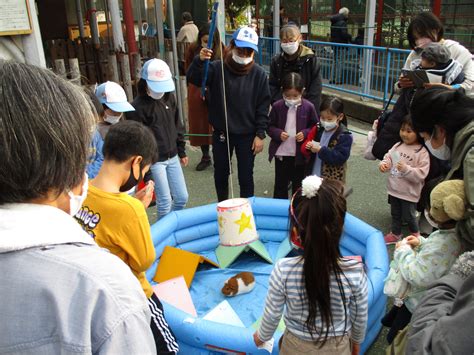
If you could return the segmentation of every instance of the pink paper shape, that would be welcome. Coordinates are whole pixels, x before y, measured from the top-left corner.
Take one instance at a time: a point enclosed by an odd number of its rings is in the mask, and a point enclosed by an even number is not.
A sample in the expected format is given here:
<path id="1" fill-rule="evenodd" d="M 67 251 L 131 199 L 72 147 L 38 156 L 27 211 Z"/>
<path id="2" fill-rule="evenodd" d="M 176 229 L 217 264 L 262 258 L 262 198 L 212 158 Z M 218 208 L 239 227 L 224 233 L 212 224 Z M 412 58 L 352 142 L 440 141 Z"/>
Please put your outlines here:
<path id="1" fill-rule="evenodd" d="M 168 280 L 152 286 L 155 293 L 161 301 L 163 301 L 197 318 L 197 313 L 188 288 L 185 281 L 184 276 L 180 276 L 175 278 Z"/>

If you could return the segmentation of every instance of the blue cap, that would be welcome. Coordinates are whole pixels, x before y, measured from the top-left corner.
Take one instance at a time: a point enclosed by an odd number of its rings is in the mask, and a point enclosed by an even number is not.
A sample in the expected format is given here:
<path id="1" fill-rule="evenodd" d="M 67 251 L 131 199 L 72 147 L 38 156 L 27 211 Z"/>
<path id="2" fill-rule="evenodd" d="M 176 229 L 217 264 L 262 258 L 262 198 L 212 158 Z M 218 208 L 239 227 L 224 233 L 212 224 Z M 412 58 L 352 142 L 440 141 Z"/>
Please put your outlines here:
<path id="1" fill-rule="evenodd" d="M 104 104 L 112 110 L 118 112 L 124 112 L 135 111 L 134 107 L 128 102 L 125 92 L 121 86 L 114 82 L 108 81 L 96 87 L 95 94 L 98 99 L 100 103 Z"/>
<path id="2" fill-rule="evenodd" d="M 147 83 L 150 90 L 156 93 L 163 93 L 170 92 L 175 90 L 175 85 L 171 73 L 169 66 L 163 60 L 154 58 L 155 59 L 148 60 L 144 65 L 141 71 L 141 76 Z"/>
<path id="3" fill-rule="evenodd" d="M 258 36 L 254 29 L 247 27 L 242 27 L 234 32 L 232 37 L 236 46 L 240 48 L 250 48 L 257 52 L 258 52 Z"/>

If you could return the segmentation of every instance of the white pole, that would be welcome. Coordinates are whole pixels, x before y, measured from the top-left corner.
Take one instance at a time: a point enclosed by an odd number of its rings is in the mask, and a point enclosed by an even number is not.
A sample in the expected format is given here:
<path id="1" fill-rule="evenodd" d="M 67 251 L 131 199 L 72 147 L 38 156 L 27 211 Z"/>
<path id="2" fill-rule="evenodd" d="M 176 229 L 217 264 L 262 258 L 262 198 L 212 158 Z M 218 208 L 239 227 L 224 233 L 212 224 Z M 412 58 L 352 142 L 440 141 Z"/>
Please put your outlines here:
<path id="1" fill-rule="evenodd" d="M 222 43 L 226 44 L 225 40 L 225 36 L 226 32 L 225 27 L 225 1 L 223 0 L 218 0 L 219 6 L 218 5 L 217 20 L 217 28 L 219 32 L 221 39 Z"/>
<path id="2" fill-rule="evenodd" d="M 274 0 L 273 3 L 273 37 L 275 38 L 279 38 L 280 30 L 280 1 L 278 0 Z M 280 52 L 280 46 L 275 44 L 274 52 L 277 54 Z"/>
<path id="3" fill-rule="evenodd" d="M 46 67 L 46 63 L 43 46 L 39 23 L 37 18 L 36 5 L 34 1 L 28 1 L 29 10 L 31 18 L 31 23 L 33 32 L 31 34 L 22 36 L 22 44 L 24 49 L 25 61 L 26 63 L 34 65 L 45 68 Z"/>
<path id="4" fill-rule="evenodd" d="M 376 0 L 367 0 L 366 4 L 365 23 L 365 32 L 364 45 L 369 46 L 373 46 L 374 32 L 376 9 Z M 371 85 L 372 69 L 373 49 L 365 49 L 364 52 L 363 79 L 363 90 L 364 94 L 370 94 Z"/>
<path id="5" fill-rule="evenodd" d="M 176 87 L 176 91 L 178 103 L 179 116 L 181 121 L 184 126 L 185 123 L 183 113 L 183 104 L 182 99 L 181 84 L 179 75 L 178 56 L 176 36 L 174 19 L 173 4 L 173 0 L 168 0 L 169 19 L 172 38 L 173 59 L 174 73 Z"/>
<path id="6" fill-rule="evenodd" d="M 108 0 L 108 4 L 112 26 L 113 37 L 114 51 L 124 53 L 125 51 L 125 42 L 123 37 L 122 26 L 120 16 L 118 0 Z"/>

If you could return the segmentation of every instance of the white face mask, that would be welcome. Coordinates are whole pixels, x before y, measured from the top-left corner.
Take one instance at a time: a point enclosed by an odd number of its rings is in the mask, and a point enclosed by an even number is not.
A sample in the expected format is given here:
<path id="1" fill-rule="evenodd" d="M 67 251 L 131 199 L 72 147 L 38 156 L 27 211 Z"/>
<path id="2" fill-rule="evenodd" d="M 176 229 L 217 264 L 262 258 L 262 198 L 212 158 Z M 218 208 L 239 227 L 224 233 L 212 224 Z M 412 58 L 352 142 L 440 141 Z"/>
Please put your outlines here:
<path id="1" fill-rule="evenodd" d="M 104 121 L 113 125 L 119 122 L 123 114 L 121 114 L 118 116 L 116 116 L 105 114 Z"/>
<path id="2" fill-rule="evenodd" d="M 443 144 L 440 147 L 436 148 L 433 147 L 431 142 L 432 138 L 432 136 L 430 139 L 425 141 L 425 145 L 428 150 L 430 151 L 433 156 L 441 160 L 449 160 L 451 156 L 451 152 L 449 147 L 446 144 L 444 140 Z"/>
<path id="3" fill-rule="evenodd" d="M 234 50 L 232 53 L 232 59 L 238 64 L 242 65 L 246 65 L 250 64 L 253 60 L 253 57 L 241 57 L 236 54 Z"/>
<path id="4" fill-rule="evenodd" d="M 327 121 L 321 119 L 320 121 L 321 125 L 326 131 L 330 131 L 337 127 L 337 122 L 333 122 Z"/>
<path id="5" fill-rule="evenodd" d="M 153 90 L 148 90 L 148 95 L 152 98 L 156 100 L 160 100 L 164 95 L 166 93 L 158 93 L 151 91 Z"/>
<path id="6" fill-rule="evenodd" d="M 290 108 L 296 106 L 300 105 L 301 103 L 301 97 L 297 99 L 288 99 L 284 97 L 285 105 Z"/>
<path id="7" fill-rule="evenodd" d="M 82 191 L 81 195 L 74 195 L 72 191 L 68 191 L 68 195 L 70 199 L 70 209 L 69 213 L 71 216 L 75 216 L 79 211 L 81 209 L 82 205 L 85 200 L 87 196 L 88 188 L 88 177 L 86 173 L 84 183 L 82 187 Z"/>
<path id="8" fill-rule="evenodd" d="M 424 211 L 424 215 L 428 223 L 434 228 L 435 228 L 439 229 L 439 224 L 434 221 L 430 215 L 428 210 L 425 209 Z"/>
<path id="9" fill-rule="evenodd" d="M 282 43 L 281 46 L 282 49 L 286 54 L 291 55 L 295 54 L 297 51 L 299 47 L 299 42 L 295 41 L 297 42 Z"/>

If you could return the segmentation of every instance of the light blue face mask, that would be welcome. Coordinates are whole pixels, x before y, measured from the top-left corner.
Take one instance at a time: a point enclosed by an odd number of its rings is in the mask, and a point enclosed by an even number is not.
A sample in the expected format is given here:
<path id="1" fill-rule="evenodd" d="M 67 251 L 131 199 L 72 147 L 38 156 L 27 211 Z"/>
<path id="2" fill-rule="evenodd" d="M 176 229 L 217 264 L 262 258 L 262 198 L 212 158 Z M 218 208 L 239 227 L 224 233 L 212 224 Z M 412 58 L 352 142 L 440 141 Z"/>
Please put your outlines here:
<path id="1" fill-rule="evenodd" d="M 451 153 L 450 149 L 446 144 L 444 140 L 443 144 L 440 147 L 436 148 L 433 147 L 431 142 L 432 138 L 432 135 L 430 139 L 425 141 L 425 145 L 428 150 L 430 151 L 433 156 L 441 160 L 449 160 L 451 157 Z"/>

